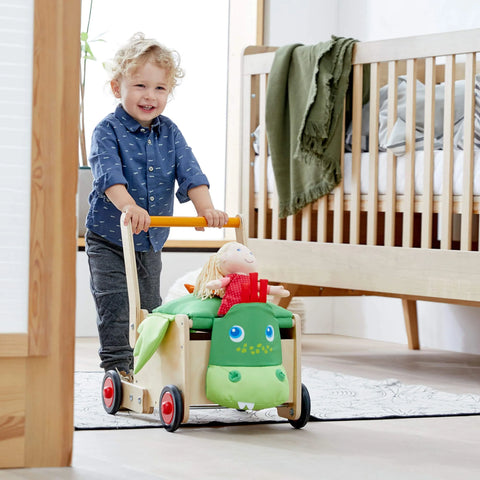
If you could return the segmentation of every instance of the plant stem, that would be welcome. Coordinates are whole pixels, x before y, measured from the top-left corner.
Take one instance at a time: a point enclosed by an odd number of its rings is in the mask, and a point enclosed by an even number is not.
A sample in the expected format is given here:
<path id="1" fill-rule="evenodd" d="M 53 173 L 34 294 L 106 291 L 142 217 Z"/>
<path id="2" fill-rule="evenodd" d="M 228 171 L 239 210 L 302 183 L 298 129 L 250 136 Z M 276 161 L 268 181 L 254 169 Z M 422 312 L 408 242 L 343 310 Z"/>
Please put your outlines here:
<path id="1" fill-rule="evenodd" d="M 80 158 L 81 166 L 87 166 L 88 164 L 86 148 L 85 129 L 85 109 L 84 105 L 85 89 L 86 72 L 87 62 L 87 58 L 86 51 L 84 51 L 83 58 L 83 68 L 80 73 L 80 108 L 79 131 L 80 153 Z M 86 31 L 88 41 L 88 36 L 90 25 L 92 12 L 93 0 L 90 0 L 89 12 Z"/>

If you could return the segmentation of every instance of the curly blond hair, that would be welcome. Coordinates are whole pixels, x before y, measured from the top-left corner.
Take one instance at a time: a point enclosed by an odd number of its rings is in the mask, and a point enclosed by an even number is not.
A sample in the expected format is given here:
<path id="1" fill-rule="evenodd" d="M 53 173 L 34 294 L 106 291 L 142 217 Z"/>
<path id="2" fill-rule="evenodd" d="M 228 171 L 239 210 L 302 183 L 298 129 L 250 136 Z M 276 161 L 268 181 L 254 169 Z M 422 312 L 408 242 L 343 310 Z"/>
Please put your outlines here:
<path id="1" fill-rule="evenodd" d="M 119 49 L 116 53 L 112 61 L 106 64 L 106 66 L 110 73 L 110 80 L 118 80 L 134 71 L 138 67 L 150 62 L 166 71 L 169 85 L 172 90 L 178 85 L 179 81 L 184 75 L 184 71 L 180 67 L 180 55 L 175 50 L 171 50 L 160 44 L 155 39 L 145 38 L 144 33 L 138 32 L 132 36 L 128 43 Z"/>

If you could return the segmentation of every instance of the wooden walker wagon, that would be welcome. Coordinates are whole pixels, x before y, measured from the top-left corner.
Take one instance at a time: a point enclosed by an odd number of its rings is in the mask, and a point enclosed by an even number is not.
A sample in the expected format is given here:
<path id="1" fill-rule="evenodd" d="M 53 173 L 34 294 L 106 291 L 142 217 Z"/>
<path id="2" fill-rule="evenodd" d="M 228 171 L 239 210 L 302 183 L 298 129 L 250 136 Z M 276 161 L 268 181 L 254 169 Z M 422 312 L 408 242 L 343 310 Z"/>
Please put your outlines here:
<path id="1" fill-rule="evenodd" d="M 208 399 L 206 392 L 207 375 L 213 346 L 211 325 L 226 319 L 229 313 L 223 317 L 215 317 L 216 313 L 208 319 L 204 309 L 200 316 L 187 312 L 175 312 L 161 343 L 152 356 L 139 372 L 134 374 L 132 382 L 125 381 L 115 370 L 106 371 L 102 385 L 102 402 L 107 413 L 114 414 L 123 409 L 141 413 L 151 413 L 158 409 L 161 422 L 167 430 L 173 432 L 183 423 L 188 421 L 190 407 L 212 406 L 217 404 Z M 286 374 L 288 385 L 288 400 L 276 406 L 279 416 L 286 418 L 294 428 L 302 428 L 308 421 L 310 413 L 310 399 L 308 391 L 301 381 L 301 330 L 299 317 L 272 303 L 248 303 L 248 315 L 258 310 L 265 312 L 272 317 L 267 326 L 267 339 L 271 334 L 272 346 L 260 347 L 261 343 L 256 343 L 257 353 L 262 348 L 266 351 L 276 350 L 273 335 L 275 331 L 282 372 L 276 369 L 277 376 Z M 131 225 L 125 226 L 122 215 L 121 224 L 130 312 L 130 343 L 133 348 L 139 338 L 138 326 L 151 313 L 141 309 L 134 246 Z M 152 217 L 151 227 L 163 227 L 180 226 L 199 227 L 206 226 L 206 220 L 201 217 Z M 241 217 L 230 218 L 226 226 L 236 228 L 237 242 L 244 243 Z M 238 323 L 242 322 L 242 310 L 245 304 L 237 304 L 230 311 L 235 311 L 235 327 L 230 328 L 230 332 L 238 333 Z M 234 367 L 226 366 L 231 382 L 238 382 L 240 376 Z M 249 409 L 253 402 L 243 398 L 238 409 Z M 168 309 L 172 301 L 162 306 Z M 203 306 L 205 301 L 197 299 Z M 270 387 L 264 388 L 266 394 Z M 259 326 L 255 318 L 254 325 Z M 238 345 L 236 351 L 242 351 Z"/>

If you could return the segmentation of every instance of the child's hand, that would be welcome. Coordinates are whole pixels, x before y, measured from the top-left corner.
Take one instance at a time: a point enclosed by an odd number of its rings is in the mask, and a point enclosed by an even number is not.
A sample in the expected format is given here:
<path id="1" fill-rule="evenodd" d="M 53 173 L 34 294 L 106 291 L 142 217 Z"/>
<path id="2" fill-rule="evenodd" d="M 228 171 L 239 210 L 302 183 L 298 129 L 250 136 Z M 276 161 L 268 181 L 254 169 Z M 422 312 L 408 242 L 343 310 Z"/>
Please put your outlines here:
<path id="1" fill-rule="evenodd" d="M 188 196 L 192 201 L 199 216 L 205 217 L 208 227 L 214 227 L 221 228 L 228 222 L 228 216 L 225 212 L 215 209 L 210 196 L 208 187 L 205 184 L 189 189 Z M 196 230 L 203 231 L 204 227 L 196 227 Z"/>
<path id="2" fill-rule="evenodd" d="M 128 222 L 131 221 L 133 234 L 137 234 L 143 231 L 147 232 L 150 226 L 151 220 L 150 216 L 146 210 L 135 204 L 133 205 L 128 205 L 122 209 L 125 214 L 125 225 L 128 225 Z"/>
<path id="3" fill-rule="evenodd" d="M 208 227 L 214 227 L 221 228 L 227 223 L 229 218 L 227 213 L 222 211 L 211 208 L 212 209 L 207 209 L 200 213 L 199 211 L 199 216 L 205 217 Z M 202 231 L 205 229 L 202 227 L 197 227 L 196 230 Z"/>

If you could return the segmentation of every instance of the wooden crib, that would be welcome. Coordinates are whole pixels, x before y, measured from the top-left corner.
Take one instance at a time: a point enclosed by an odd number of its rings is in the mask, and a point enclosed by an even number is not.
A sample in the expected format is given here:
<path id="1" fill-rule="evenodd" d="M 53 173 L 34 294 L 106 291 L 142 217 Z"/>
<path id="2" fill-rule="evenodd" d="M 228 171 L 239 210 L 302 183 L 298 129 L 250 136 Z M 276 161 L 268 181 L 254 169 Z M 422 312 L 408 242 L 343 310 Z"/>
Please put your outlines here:
<path id="1" fill-rule="evenodd" d="M 479 241 L 480 188 L 475 180 L 480 175 L 478 142 L 475 138 L 475 125 L 477 116 L 477 137 L 480 137 L 480 81 L 475 82 L 480 66 L 476 61 L 480 48 L 480 29 L 464 31 L 371 42 L 360 42 L 355 45 L 352 64 L 352 93 L 351 152 L 341 151 L 342 181 L 334 190 L 295 215 L 279 220 L 277 194 L 268 155 L 265 121 L 265 103 L 269 73 L 275 54 L 273 48 L 250 47 L 245 50 L 243 66 L 243 132 L 242 211 L 248 236 L 248 244 L 259 260 L 259 270 L 266 279 L 286 285 L 294 296 L 327 295 L 377 295 L 402 298 L 409 348 L 419 349 L 416 300 L 422 300 L 480 306 L 480 268 Z M 379 132 L 384 131 L 390 136 L 395 126 L 400 108 L 405 110 L 404 154 L 396 156 L 392 148 L 379 152 Z M 365 64 L 370 68 L 370 100 L 366 106 L 362 105 L 362 87 Z M 419 120 L 416 110 L 424 108 L 423 127 L 423 145 L 419 143 Z M 362 128 L 362 109 L 370 112 L 368 129 Z M 440 90 L 443 96 L 443 116 L 438 120 Z M 458 85 L 464 85 L 464 96 L 456 98 Z M 420 90 L 425 99 L 420 107 L 418 99 Z M 383 109 L 382 124 L 378 114 Z M 367 152 L 361 151 L 367 141 Z M 438 127 L 444 130 L 439 138 Z"/>

